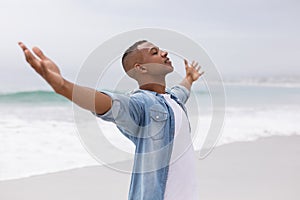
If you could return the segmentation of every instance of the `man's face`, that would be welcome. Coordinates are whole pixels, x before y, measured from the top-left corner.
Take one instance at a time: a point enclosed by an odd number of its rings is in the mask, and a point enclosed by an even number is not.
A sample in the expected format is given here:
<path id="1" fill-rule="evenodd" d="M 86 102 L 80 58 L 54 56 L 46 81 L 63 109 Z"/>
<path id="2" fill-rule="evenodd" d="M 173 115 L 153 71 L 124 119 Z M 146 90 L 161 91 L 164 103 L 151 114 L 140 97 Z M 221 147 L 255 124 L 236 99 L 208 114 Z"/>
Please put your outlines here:
<path id="1" fill-rule="evenodd" d="M 168 57 L 167 58 L 168 52 L 162 50 L 158 47 L 153 44 L 149 42 L 145 42 L 138 46 L 138 50 L 140 51 L 142 55 L 143 61 L 141 64 L 147 68 L 147 72 L 150 74 L 155 75 L 165 75 L 173 71 L 173 68 L 172 63 Z"/>

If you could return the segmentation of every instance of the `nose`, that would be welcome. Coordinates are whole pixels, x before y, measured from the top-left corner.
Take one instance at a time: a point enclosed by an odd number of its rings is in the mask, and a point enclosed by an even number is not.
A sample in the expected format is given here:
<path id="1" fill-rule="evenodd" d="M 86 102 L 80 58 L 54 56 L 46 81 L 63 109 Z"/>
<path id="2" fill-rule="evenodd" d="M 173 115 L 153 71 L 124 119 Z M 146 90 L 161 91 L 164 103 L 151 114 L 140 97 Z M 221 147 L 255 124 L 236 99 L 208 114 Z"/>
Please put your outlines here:
<path id="1" fill-rule="evenodd" d="M 162 51 L 161 55 L 163 56 L 161 57 L 165 57 L 169 54 L 168 53 L 167 51 Z"/>

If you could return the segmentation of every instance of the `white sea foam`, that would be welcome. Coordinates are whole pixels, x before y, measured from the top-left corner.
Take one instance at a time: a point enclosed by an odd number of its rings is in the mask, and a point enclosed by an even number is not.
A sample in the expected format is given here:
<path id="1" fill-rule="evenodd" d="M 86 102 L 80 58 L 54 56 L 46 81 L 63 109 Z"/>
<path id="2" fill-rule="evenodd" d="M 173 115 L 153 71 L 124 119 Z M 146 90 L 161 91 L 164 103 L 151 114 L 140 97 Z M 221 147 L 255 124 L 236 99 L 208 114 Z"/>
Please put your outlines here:
<path id="1" fill-rule="evenodd" d="M 0 120 L 1 127 L 0 130 L 1 139 L 0 160 L 1 165 L 0 176 L 0 180 L 11 179 L 52 172 L 85 166 L 97 164 L 88 154 L 81 145 L 79 140 L 75 135 L 74 125 L 69 122 L 63 122 L 47 120 L 48 121 L 38 120 L 33 121 L 13 118 L 8 117 L 8 118 Z"/>
<path id="2" fill-rule="evenodd" d="M 221 137 L 216 146 L 218 146 L 230 143 L 242 141 L 253 141 L 263 137 L 276 136 L 283 136 L 300 135 L 300 128 L 299 124 L 300 116 L 300 106 L 298 107 L 295 106 L 291 107 L 286 106 L 282 108 L 258 110 L 254 109 L 247 109 L 229 108 L 227 112 L 222 132 L 221 133 Z M 207 134 L 210 127 L 211 120 L 211 116 L 205 115 L 199 117 L 199 121 L 200 125 L 196 131 L 198 136 L 195 138 L 194 147 L 198 150 L 203 147 L 203 144 L 207 137 L 210 137 Z"/>

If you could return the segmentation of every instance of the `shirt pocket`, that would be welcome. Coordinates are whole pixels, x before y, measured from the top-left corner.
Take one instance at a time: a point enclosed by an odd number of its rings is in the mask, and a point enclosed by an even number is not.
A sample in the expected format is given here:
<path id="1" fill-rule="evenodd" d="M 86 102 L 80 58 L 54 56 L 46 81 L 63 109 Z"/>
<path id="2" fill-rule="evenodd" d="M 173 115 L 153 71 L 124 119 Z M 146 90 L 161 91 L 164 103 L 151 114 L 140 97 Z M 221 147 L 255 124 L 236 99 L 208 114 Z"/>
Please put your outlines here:
<path id="1" fill-rule="evenodd" d="M 158 140 L 163 139 L 165 134 L 164 132 L 164 128 L 167 122 L 168 116 L 168 112 L 160 105 L 155 105 L 150 108 L 151 125 L 150 131 L 150 135 L 153 140 Z"/>

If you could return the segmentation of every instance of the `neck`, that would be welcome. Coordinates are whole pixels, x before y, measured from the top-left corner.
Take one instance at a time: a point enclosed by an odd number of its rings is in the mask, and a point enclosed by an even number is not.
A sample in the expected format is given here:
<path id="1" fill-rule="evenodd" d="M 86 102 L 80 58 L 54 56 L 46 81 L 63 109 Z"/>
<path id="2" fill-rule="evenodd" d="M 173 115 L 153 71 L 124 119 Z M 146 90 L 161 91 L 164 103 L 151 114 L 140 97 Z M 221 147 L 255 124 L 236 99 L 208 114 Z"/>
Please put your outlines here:
<path id="1" fill-rule="evenodd" d="M 145 90 L 153 91 L 158 93 L 163 94 L 165 93 L 165 85 L 154 83 L 147 83 L 149 84 L 140 85 L 140 87 L 138 88 Z"/>
<path id="2" fill-rule="evenodd" d="M 152 91 L 162 94 L 165 93 L 166 84 L 165 79 L 165 75 L 161 75 L 163 76 L 154 76 L 156 77 L 150 76 L 144 76 L 143 79 L 138 80 L 139 86 L 140 89 Z"/>

